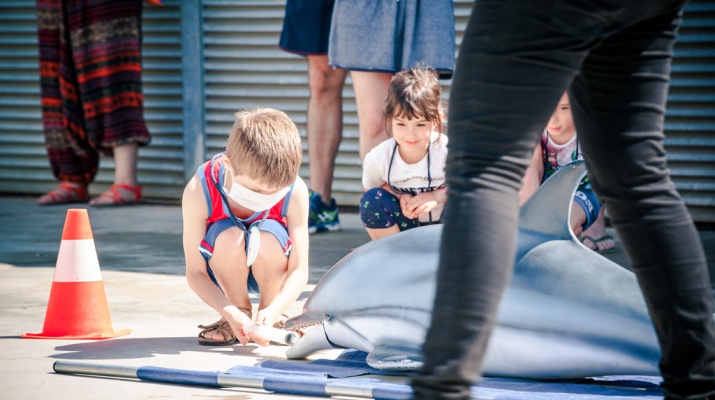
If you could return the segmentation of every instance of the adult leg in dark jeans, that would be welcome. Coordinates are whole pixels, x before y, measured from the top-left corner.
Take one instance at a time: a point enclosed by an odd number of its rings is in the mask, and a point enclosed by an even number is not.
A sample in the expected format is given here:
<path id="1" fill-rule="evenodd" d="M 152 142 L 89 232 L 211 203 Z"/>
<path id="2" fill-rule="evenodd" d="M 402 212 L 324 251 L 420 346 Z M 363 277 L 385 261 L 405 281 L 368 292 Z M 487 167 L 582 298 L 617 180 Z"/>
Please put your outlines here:
<path id="1" fill-rule="evenodd" d="M 672 183 L 666 165 L 666 155 L 663 143 L 663 118 L 666 102 L 673 45 L 680 18 L 667 14 L 630 27 L 608 38 L 589 54 L 572 86 L 572 108 L 593 186 L 607 205 L 612 222 L 624 244 L 649 308 L 663 354 L 660 366 L 664 381 L 662 386 L 667 397 L 682 398 L 710 393 L 715 397 L 715 326 L 712 314 L 712 291 L 702 244 L 687 209 Z"/>
<path id="2" fill-rule="evenodd" d="M 665 378 L 664 388 L 669 395 L 686 397 L 685 386 L 706 394 L 715 376 L 710 290 L 703 291 L 703 282 L 709 282 L 700 244 L 690 219 L 665 170 L 661 130 L 670 54 L 675 36 L 678 4 L 628 3 L 617 1 L 602 11 L 573 8 L 566 2 L 554 1 L 550 8 L 530 1 L 477 1 L 459 55 L 450 103 L 450 152 L 447 168 L 449 198 L 447 205 L 432 324 L 424 346 L 425 366 L 413 383 L 416 398 L 469 398 L 469 385 L 478 378 L 482 359 L 502 293 L 509 280 L 514 259 L 517 224 L 517 193 L 534 144 L 563 91 L 567 89 L 583 64 L 583 76 L 576 81 L 572 97 L 579 138 L 588 137 L 584 143 L 590 174 L 610 211 L 616 213 L 617 226 L 643 286 L 664 353 L 661 369 Z M 620 47 L 616 34 L 630 30 L 629 42 Z M 619 123 L 609 127 L 614 109 L 619 110 Z M 619 158 L 601 156 L 620 146 Z M 596 118 L 601 122 L 590 129 L 581 125 Z M 637 79 L 631 81 L 625 76 L 637 70 Z M 614 58 L 625 57 L 623 69 Z M 639 179 L 613 183 L 626 176 Z M 629 82 L 628 93 L 624 93 L 623 82 Z M 621 143 L 612 139 L 623 132 Z M 646 253 L 638 248 L 648 241 Z M 644 47 L 652 51 L 638 57 Z M 610 128 L 610 136 L 599 131 Z M 650 129 L 641 136 L 639 129 Z"/>

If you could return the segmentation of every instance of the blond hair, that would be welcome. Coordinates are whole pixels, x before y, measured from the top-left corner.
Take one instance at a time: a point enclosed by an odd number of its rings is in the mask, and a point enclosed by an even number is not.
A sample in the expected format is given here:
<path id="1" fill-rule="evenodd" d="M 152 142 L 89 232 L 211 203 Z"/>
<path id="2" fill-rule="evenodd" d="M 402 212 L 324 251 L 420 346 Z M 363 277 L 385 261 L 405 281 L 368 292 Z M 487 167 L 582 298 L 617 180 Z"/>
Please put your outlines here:
<path id="1" fill-rule="evenodd" d="M 406 117 L 410 119 L 423 118 L 433 123 L 438 132 L 443 133 L 443 124 L 442 117 L 444 110 L 444 102 L 441 98 L 441 89 L 438 78 L 438 74 L 434 69 L 418 66 L 395 74 L 392 78 L 389 86 L 384 115 L 385 124 L 387 132 L 391 135 L 391 123 L 393 118 L 400 117 Z"/>
<path id="2" fill-rule="evenodd" d="M 258 108 L 239 111 L 235 115 L 236 119 L 227 142 L 226 151 L 234 174 L 247 176 L 260 182 L 272 189 L 282 188 L 290 185 L 295 181 L 302 161 L 302 151 L 301 140 L 297 127 L 285 112 L 269 108 Z"/>

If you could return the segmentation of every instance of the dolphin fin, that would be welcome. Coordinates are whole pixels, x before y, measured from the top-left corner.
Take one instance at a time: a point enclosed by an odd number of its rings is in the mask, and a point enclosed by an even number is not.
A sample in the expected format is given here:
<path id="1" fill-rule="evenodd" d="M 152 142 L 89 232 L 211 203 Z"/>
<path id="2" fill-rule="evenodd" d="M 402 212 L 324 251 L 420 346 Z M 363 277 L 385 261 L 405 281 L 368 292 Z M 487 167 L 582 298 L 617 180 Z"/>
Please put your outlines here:
<path id="1" fill-rule="evenodd" d="M 553 175 L 543 183 L 521 208 L 519 226 L 523 229 L 545 233 L 563 239 L 573 239 L 574 237 L 569 224 L 570 214 L 573 198 L 579 183 L 586 173 L 585 163 L 581 161 L 575 161 L 561 168 Z"/>
<path id="2" fill-rule="evenodd" d="M 367 364 L 374 368 L 392 370 L 417 369 L 421 367 L 423 363 L 423 358 L 420 344 L 397 340 L 393 339 L 376 344 L 373 350 L 368 353 L 366 360 Z"/>

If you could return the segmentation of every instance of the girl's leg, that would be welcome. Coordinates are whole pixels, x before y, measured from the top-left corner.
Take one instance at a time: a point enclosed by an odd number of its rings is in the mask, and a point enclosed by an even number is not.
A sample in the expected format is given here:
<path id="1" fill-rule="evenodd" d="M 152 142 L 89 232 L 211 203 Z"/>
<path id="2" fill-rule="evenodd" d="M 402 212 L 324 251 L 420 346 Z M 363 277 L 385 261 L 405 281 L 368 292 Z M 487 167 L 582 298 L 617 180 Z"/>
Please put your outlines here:
<path id="1" fill-rule="evenodd" d="M 378 239 L 398 233 L 403 230 L 406 230 L 418 226 L 417 221 L 403 217 L 400 204 L 396 197 L 386 190 L 382 188 L 373 188 L 365 193 L 361 199 L 359 213 L 362 222 L 372 240 Z"/>
<path id="2" fill-rule="evenodd" d="M 359 124 L 360 137 L 359 142 L 359 150 L 361 161 L 365 155 L 377 145 L 388 138 L 383 117 L 388 90 L 392 74 L 387 73 L 358 71 L 351 71 L 351 76 L 355 93 Z"/>

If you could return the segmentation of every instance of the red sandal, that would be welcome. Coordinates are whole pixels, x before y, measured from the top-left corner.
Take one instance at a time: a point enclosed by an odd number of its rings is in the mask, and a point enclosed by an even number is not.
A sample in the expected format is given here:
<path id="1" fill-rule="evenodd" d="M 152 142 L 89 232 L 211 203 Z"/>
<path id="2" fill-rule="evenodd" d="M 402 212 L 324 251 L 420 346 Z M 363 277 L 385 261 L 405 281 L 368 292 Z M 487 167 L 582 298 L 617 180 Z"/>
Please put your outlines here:
<path id="1" fill-rule="evenodd" d="M 66 182 L 60 182 L 59 186 L 55 189 L 41 196 L 37 201 L 37 205 L 52 205 L 74 203 L 86 203 L 89 197 L 88 194 L 87 186 L 83 185 L 77 185 Z"/>
<path id="2" fill-rule="evenodd" d="M 106 191 L 88 202 L 92 206 L 107 206 L 130 205 L 142 203 L 142 187 L 138 185 L 114 184 Z"/>

